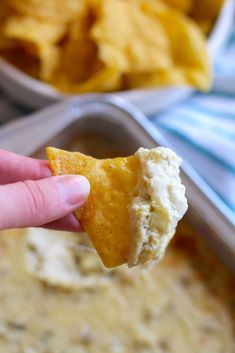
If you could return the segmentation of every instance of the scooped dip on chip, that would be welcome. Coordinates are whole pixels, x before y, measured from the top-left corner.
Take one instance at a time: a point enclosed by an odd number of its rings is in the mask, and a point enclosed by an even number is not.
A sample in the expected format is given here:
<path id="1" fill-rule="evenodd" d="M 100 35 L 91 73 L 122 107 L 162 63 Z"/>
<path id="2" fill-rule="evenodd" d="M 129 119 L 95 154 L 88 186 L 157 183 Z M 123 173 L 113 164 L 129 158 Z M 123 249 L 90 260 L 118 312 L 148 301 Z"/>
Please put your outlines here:
<path id="1" fill-rule="evenodd" d="M 161 147 L 150 149 L 140 148 L 133 156 L 109 159 L 96 159 L 78 152 L 69 152 L 48 146 L 47 153 L 50 166 L 54 175 L 73 174 L 79 174 L 85 176 L 91 184 L 91 190 L 87 201 L 84 206 L 74 213 L 85 230 L 106 267 L 114 267 L 126 263 L 130 266 L 144 263 L 149 260 L 160 260 L 164 255 L 165 250 L 174 233 L 178 222 L 183 216 L 187 209 L 187 201 L 185 195 L 185 188 L 182 184 L 179 176 L 181 160 L 174 152 L 169 149 Z"/>

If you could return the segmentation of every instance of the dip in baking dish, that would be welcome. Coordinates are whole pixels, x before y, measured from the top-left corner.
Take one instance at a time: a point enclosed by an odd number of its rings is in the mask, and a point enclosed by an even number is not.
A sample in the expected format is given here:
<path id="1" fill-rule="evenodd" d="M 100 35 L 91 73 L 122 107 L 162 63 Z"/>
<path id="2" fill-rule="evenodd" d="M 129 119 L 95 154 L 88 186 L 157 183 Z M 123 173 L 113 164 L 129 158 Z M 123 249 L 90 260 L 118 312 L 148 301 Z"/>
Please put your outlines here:
<path id="1" fill-rule="evenodd" d="M 2 232 L 0 236 L 0 352 L 9 353 L 63 353 L 144 352 L 152 353 L 161 352 L 178 353 L 199 352 L 203 349 L 203 353 L 231 353 L 235 351 L 235 282 L 233 277 L 204 245 L 187 224 L 181 224 L 164 260 L 153 267 L 144 269 L 123 267 L 108 271 L 103 268 L 96 254 L 79 249 L 69 233 L 56 233 L 39 230 L 22 230 Z M 51 238 L 51 249 L 60 249 L 59 253 L 47 257 L 45 252 L 41 252 L 35 234 L 42 240 Z M 65 265 L 61 243 L 71 250 L 75 262 Z M 65 286 L 66 269 L 75 271 Z"/>

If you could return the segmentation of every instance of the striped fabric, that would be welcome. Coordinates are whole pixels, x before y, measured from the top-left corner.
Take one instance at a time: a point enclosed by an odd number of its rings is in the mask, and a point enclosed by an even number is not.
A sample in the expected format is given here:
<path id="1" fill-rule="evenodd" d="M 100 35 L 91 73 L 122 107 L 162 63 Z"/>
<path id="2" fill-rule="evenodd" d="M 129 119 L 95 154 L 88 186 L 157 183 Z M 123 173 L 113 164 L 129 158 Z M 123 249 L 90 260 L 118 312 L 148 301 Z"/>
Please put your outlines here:
<path id="1" fill-rule="evenodd" d="M 215 75 L 213 88 L 211 92 L 207 94 L 201 94 L 197 93 L 185 102 L 172 107 L 169 111 L 150 117 L 152 121 L 178 151 L 184 159 L 191 163 L 199 173 L 210 185 L 218 194 L 223 202 L 233 211 L 235 217 L 235 24 L 234 30 L 228 40 L 222 55 L 216 60 L 215 67 Z"/>

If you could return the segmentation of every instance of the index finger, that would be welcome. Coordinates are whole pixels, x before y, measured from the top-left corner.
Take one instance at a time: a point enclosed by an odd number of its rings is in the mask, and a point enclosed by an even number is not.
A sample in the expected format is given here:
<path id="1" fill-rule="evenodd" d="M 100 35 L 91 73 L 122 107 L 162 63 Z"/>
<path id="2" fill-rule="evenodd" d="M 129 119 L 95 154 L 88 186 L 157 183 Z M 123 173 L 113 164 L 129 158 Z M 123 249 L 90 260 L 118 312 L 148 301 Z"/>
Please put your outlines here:
<path id="1" fill-rule="evenodd" d="M 31 158 L 18 155 L 8 151 L 0 150 L 0 184 L 7 184 L 19 181 L 28 180 L 35 180 L 50 177 L 52 174 L 47 161 L 39 160 Z"/>

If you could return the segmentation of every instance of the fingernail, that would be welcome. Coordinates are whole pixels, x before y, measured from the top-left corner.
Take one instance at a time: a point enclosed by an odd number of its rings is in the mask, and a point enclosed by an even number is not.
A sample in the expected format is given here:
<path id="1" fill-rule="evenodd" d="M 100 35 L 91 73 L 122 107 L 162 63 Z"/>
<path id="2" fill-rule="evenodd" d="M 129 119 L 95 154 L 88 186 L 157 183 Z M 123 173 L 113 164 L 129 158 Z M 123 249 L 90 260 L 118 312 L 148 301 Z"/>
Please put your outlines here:
<path id="1" fill-rule="evenodd" d="M 67 205 L 80 207 L 84 204 L 89 194 L 90 190 L 90 186 L 89 181 L 83 176 L 67 175 L 65 176 L 58 176 L 57 178 L 57 182 L 59 189 L 60 194 L 63 200 Z"/>

